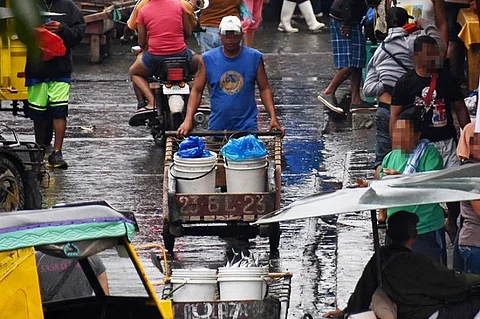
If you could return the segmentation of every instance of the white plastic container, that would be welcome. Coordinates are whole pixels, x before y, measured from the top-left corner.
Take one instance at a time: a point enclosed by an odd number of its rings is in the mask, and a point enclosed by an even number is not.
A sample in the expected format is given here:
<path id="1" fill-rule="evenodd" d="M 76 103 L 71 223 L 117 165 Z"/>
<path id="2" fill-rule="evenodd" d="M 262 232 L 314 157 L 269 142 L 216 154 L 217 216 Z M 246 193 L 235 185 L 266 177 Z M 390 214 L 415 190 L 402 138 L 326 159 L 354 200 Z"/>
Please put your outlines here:
<path id="1" fill-rule="evenodd" d="M 177 155 L 177 153 L 174 154 L 174 163 L 171 168 L 171 175 L 177 179 L 176 193 L 215 193 L 216 173 L 217 154 L 210 151 L 211 156 L 203 158 L 182 158 Z"/>
<path id="2" fill-rule="evenodd" d="M 265 155 L 264 157 L 239 161 L 225 160 L 226 184 L 228 194 L 229 193 L 242 193 L 261 192 L 265 192 L 266 190 L 267 167 L 268 163 Z"/>
<path id="3" fill-rule="evenodd" d="M 218 278 L 220 294 L 220 299 L 223 301 L 248 300 L 264 300 L 267 289 L 267 285 L 265 280 L 269 270 L 265 267 L 248 267 L 244 268 L 238 267 L 224 267 L 219 269 Z"/>
<path id="4" fill-rule="evenodd" d="M 172 269 L 171 283 L 172 283 L 174 292 L 172 297 L 174 301 L 180 302 L 197 301 L 215 301 L 215 293 L 217 282 L 217 271 L 213 269 Z"/>

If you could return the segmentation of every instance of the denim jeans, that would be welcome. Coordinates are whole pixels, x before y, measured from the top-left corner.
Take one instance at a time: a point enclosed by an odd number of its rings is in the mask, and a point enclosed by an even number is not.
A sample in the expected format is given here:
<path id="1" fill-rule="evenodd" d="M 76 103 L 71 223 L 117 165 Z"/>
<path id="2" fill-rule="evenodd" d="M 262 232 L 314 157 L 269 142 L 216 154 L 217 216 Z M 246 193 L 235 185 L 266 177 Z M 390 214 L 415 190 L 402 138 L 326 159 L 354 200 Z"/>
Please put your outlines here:
<path id="1" fill-rule="evenodd" d="M 214 48 L 218 47 L 222 45 L 219 33 L 219 29 L 215 27 L 202 27 L 207 31 L 205 32 L 199 32 L 198 35 L 197 39 L 201 49 L 202 53 L 204 53 Z"/>
<path id="2" fill-rule="evenodd" d="M 465 272 L 475 274 L 480 274 L 480 247 L 461 245 L 459 245 L 460 254 L 464 260 L 465 262 Z"/>
<path id="3" fill-rule="evenodd" d="M 375 116 L 376 137 L 375 150 L 375 159 L 374 168 L 382 164 L 383 159 L 387 153 L 391 151 L 391 143 L 390 139 L 389 130 L 390 110 L 382 107 L 378 107 Z"/>

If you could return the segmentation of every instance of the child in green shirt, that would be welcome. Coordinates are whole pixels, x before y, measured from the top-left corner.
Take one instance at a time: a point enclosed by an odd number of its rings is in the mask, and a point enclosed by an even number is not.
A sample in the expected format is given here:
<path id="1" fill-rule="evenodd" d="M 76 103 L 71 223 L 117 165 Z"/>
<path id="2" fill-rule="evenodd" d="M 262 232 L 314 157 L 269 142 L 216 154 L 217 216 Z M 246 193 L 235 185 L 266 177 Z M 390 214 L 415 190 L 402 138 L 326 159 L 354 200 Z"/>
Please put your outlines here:
<path id="1" fill-rule="evenodd" d="M 400 114 L 396 121 L 392 136 L 392 151 L 386 155 L 382 163 L 382 169 L 380 176 L 399 174 L 405 174 L 443 169 L 443 161 L 442 157 L 433 144 L 428 140 L 424 139 L 420 140 L 421 130 L 421 119 L 420 112 L 413 107 L 406 110 Z M 407 211 L 417 214 L 419 218 L 419 222 L 417 226 L 418 237 L 412 249 L 415 252 L 427 255 L 442 263 L 446 264 L 446 254 L 444 224 L 444 212 L 439 204 L 428 204 L 426 205 L 414 205 L 387 209 L 387 219 L 396 212 L 401 211 Z"/>

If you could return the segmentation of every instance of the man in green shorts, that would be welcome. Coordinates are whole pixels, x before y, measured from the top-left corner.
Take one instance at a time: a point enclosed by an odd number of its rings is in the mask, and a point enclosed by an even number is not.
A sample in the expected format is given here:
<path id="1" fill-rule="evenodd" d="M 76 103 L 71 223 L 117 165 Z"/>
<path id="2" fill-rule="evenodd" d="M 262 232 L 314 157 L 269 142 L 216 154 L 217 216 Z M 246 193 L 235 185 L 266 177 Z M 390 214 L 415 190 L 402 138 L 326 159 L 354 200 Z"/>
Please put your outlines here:
<path id="1" fill-rule="evenodd" d="M 66 49 L 66 54 L 62 56 L 57 56 L 46 61 L 38 61 L 32 58 L 33 55 L 29 51 L 25 72 L 28 91 L 28 106 L 27 115 L 34 121 L 35 139 L 40 146 L 45 147 L 46 142 L 45 135 L 48 126 L 53 122 L 53 128 L 55 135 L 53 152 L 48 158 L 49 166 L 57 168 L 69 168 L 62 155 L 63 141 L 66 129 L 66 118 L 68 114 L 68 105 L 72 70 L 73 66 L 71 48 L 80 43 L 85 33 L 86 25 L 81 12 L 72 0 L 45 0 L 38 2 L 42 10 L 64 14 L 53 17 L 51 21 L 46 22 L 42 27 L 57 35 L 62 39 Z"/>

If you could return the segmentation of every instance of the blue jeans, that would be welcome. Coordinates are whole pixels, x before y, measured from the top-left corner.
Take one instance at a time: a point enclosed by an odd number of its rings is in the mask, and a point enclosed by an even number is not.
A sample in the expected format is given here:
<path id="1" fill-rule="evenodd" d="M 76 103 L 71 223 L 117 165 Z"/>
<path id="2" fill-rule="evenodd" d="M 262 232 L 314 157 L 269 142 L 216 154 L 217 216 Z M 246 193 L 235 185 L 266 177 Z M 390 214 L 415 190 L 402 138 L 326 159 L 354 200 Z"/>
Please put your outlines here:
<path id="1" fill-rule="evenodd" d="M 207 31 L 205 32 L 199 32 L 197 38 L 199 44 L 202 52 L 203 53 L 207 52 L 207 51 L 220 46 L 222 45 L 219 33 L 219 29 L 215 27 L 202 27 Z"/>
<path id="2" fill-rule="evenodd" d="M 445 233 L 445 229 L 443 228 L 438 230 L 418 235 L 414 242 L 412 246 L 412 250 L 413 252 L 428 256 L 440 263 L 447 265 L 446 244 Z"/>
<path id="3" fill-rule="evenodd" d="M 376 137 L 375 150 L 375 157 L 374 168 L 382 164 L 383 159 L 391 150 L 391 143 L 390 139 L 389 130 L 390 110 L 382 107 L 378 107 L 375 116 Z"/>
<path id="4" fill-rule="evenodd" d="M 480 274 L 480 247 L 461 245 L 459 245 L 460 254 L 464 260 L 465 262 L 465 271 L 468 273 L 476 274 Z"/>

